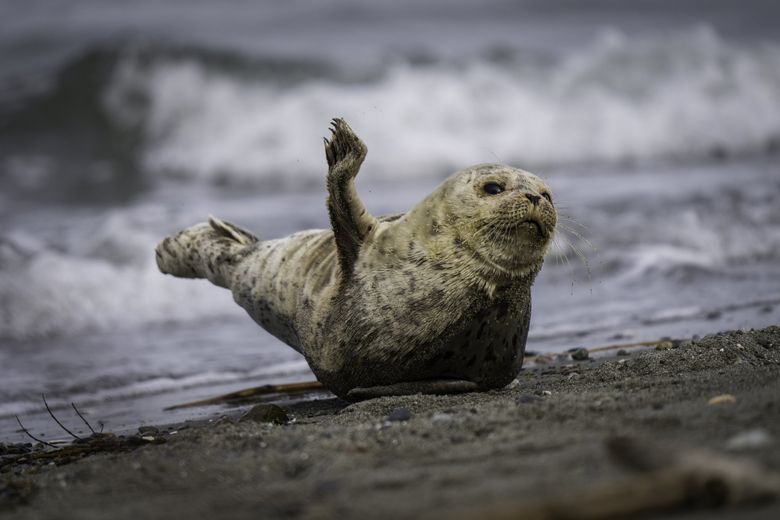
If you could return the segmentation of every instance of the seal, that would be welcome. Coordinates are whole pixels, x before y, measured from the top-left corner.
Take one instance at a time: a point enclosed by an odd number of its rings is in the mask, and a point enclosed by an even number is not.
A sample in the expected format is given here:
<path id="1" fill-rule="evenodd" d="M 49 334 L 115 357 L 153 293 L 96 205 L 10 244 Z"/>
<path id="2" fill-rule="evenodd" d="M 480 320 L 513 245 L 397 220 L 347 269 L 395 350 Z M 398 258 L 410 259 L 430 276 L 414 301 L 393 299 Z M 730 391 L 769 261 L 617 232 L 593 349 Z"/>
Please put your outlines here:
<path id="1" fill-rule="evenodd" d="M 349 400 L 414 393 L 450 393 L 500 388 L 514 380 L 522 365 L 531 311 L 531 286 L 541 268 L 558 220 L 550 189 L 540 178 L 523 170 L 500 164 L 476 165 L 453 174 L 407 213 L 377 218 L 368 213 L 356 192 L 354 181 L 368 149 L 343 119 L 334 119 L 325 146 L 327 162 L 327 207 L 332 229 L 302 231 L 281 239 L 262 241 L 244 229 L 213 217 L 162 241 L 155 250 L 160 272 L 187 278 L 203 278 L 231 290 L 235 301 L 261 326 L 304 356 L 319 381 L 338 396 Z"/>

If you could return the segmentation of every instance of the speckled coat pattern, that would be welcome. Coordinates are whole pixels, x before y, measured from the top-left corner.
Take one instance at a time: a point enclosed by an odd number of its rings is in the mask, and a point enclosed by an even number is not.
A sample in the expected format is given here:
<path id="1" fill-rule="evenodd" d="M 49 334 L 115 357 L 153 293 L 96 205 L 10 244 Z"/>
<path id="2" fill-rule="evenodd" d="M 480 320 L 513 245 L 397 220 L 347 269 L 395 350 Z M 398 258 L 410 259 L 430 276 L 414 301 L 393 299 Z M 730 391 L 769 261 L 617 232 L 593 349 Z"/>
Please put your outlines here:
<path id="1" fill-rule="evenodd" d="M 357 399 L 386 394 L 480 390 L 503 387 L 513 379 L 521 367 L 531 311 L 531 284 L 539 271 L 558 219 L 549 189 L 536 175 L 498 163 L 479 165 L 455 173 L 406 214 L 375 218 L 368 213 L 357 195 L 353 182 L 366 154 L 366 147 L 343 120 L 336 119 L 325 145 L 328 167 L 328 208 L 332 229 L 303 231 L 282 239 L 262 241 L 235 225 L 213 218 L 162 241 L 155 250 L 160 271 L 180 277 L 205 278 L 232 291 L 235 300 L 257 323 L 305 356 L 316 376 L 332 391 L 343 398 Z"/>

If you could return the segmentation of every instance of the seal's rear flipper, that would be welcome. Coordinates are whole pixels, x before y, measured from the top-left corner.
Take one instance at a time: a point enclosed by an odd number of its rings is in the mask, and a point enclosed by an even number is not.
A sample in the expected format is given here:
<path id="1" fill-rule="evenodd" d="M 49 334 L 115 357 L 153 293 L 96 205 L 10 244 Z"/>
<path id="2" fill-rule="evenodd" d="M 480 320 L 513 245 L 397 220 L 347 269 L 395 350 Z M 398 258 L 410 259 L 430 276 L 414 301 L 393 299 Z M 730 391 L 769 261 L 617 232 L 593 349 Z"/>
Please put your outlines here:
<path id="1" fill-rule="evenodd" d="M 347 393 L 347 399 L 351 401 L 357 401 L 386 396 L 394 396 L 420 394 L 453 394 L 479 391 L 478 385 L 474 382 L 463 380 L 451 380 L 443 379 L 441 380 L 431 380 L 404 382 L 389 385 L 369 387 L 358 387 L 351 390 Z"/>
<path id="2" fill-rule="evenodd" d="M 156 261 L 161 272 L 184 278 L 204 278 L 221 287 L 228 287 L 234 265 L 238 262 L 247 248 L 258 241 L 257 237 L 242 228 L 210 216 L 209 222 L 196 225 L 163 240 L 156 248 Z"/>
<path id="3" fill-rule="evenodd" d="M 258 237 L 246 230 L 226 221 L 221 220 L 213 216 L 209 216 L 209 223 L 213 229 L 226 238 L 230 238 L 242 245 L 249 245 L 259 241 Z"/>

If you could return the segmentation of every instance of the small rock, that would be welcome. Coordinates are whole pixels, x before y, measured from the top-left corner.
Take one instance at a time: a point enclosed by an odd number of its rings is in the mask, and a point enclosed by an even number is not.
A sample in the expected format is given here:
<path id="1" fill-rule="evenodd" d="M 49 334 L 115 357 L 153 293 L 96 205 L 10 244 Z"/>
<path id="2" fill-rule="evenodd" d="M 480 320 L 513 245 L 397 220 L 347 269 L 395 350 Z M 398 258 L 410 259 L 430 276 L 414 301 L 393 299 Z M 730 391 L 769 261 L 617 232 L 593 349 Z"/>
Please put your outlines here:
<path id="1" fill-rule="evenodd" d="M 726 444 L 726 449 L 733 450 L 738 450 L 760 448 L 768 445 L 773 441 L 771 436 L 765 429 L 757 428 L 738 433 L 729 439 Z"/>
<path id="2" fill-rule="evenodd" d="M 707 405 L 711 405 L 732 404 L 737 402 L 736 397 L 731 394 L 721 394 L 710 398 Z"/>
<path id="3" fill-rule="evenodd" d="M 433 414 L 431 418 L 432 422 L 437 423 L 446 423 L 452 421 L 452 416 L 449 414 L 441 412 L 438 412 Z"/>
<path id="4" fill-rule="evenodd" d="M 276 405 L 270 404 L 258 404 L 253 407 L 242 416 L 238 421 L 243 422 L 249 421 L 263 423 L 284 424 L 290 421 L 287 414 L 283 409 Z"/>
<path id="5" fill-rule="evenodd" d="M 722 315 L 723 314 L 719 311 L 713 311 L 706 314 L 705 317 L 706 320 L 715 320 L 719 319 Z"/>
<path id="6" fill-rule="evenodd" d="M 542 396 L 551 396 L 552 394 L 552 392 L 548 390 L 543 390 L 541 393 Z"/>
<path id="7" fill-rule="evenodd" d="M 623 349 L 621 349 L 617 351 L 617 356 L 629 356 L 630 354 L 627 350 Z"/>
<path id="8" fill-rule="evenodd" d="M 533 360 L 534 363 L 540 365 L 545 365 L 549 364 L 553 362 L 553 358 L 549 356 L 545 355 L 537 355 Z"/>
<path id="9" fill-rule="evenodd" d="M 662 341 L 656 345 L 655 350 L 667 350 L 672 349 L 673 345 L 671 341 Z"/>
<path id="10" fill-rule="evenodd" d="M 588 359 L 589 357 L 589 353 L 587 349 L 583 348 L 578 348 L 571 354 L 571 358 L 576 361 L 583 361 Z"/>
<path id="11" fill-rule="evenodd" d="M 235 422 L 229 417 L 225 415 L 224 415 L 213 421 L 215 422 L 211 423 L 216 427 L 232 424 Z"/>
<path id="12" fill-rule="evenodd" d="M 138 429 L 138 433 L 143 436 L 148 435 L 153 436 L 159 434 L 159 429 L 153 426 L 140 426 Z"/>
<path id="13" fill-rule="evenodd" d="M 412 416 L 411 412 L 407 409 L 402 407 L 401 408 L 397 408 L 391 411 L 387 418 L 388 421 L 395 422 L 404 422 L 409 420 Z"/>

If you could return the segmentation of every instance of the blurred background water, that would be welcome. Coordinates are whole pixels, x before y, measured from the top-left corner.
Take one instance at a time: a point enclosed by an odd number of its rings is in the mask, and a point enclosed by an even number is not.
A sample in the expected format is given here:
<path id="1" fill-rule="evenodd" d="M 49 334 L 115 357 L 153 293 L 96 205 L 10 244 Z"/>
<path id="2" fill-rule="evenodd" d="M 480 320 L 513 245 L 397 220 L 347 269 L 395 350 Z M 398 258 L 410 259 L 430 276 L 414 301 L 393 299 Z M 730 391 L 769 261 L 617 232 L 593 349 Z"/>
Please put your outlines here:
<path id="1" fill-rule="evenodd" d="M 528 349 L 540 352 L 777 324 L 780 310 L 780 4 L 768 1 L 507 1 L 359 2 L 344 0 L 218 3 L 203 1 L 0 1 L 0 6 L 0 317 L 0 438 L 19 436 L 13 414 L 23 414 L 39 433 L 52 433 L 40 414 L 42 392 L 56 405 L 74 401 L 112 428 L 191 417 L 197 412 L 162 413 L 164 406 L 247 386 L 312 378 L 301 357 L 253 324 L 227 293 L 202 281 L 177 280 L 157 273 L 152 248 L 161 237 L 215 214 L 273 239 L 307 227 L 327 227 L 322 140 L 331 117 L 344 116 L 370 148 L 357 187 L 373 214 L 409 209 L 452 171 L 480 162 L 503 162 L 534 171 L 549 181 L 565 221 L 536 286 Z"/>

